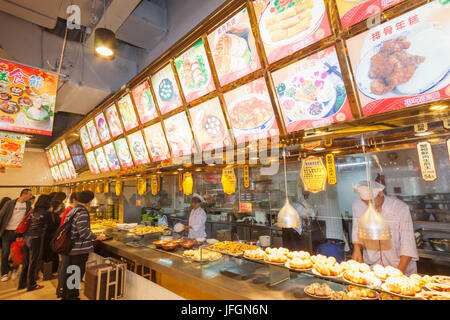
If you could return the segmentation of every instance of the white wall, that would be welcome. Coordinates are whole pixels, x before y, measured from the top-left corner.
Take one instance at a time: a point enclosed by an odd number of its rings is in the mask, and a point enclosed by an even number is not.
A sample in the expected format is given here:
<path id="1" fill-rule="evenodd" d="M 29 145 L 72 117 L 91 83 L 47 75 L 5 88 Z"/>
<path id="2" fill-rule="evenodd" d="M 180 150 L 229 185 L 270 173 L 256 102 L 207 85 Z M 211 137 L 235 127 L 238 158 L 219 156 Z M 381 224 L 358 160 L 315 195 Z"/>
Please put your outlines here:
<path id="1" fill-rule="evenodd" d="M 38 186 L 47 185 L 52 185 L 53 182 L 44 151 L 39 149 L 26 149 L 24 154 L 23 167 L 21 168 L 7 168 L 5 173 L 0 173 L 0 199 L 6 196 L 13 198 L 18 197 L 21 190 L 25 187 L 40 185 Z"/>

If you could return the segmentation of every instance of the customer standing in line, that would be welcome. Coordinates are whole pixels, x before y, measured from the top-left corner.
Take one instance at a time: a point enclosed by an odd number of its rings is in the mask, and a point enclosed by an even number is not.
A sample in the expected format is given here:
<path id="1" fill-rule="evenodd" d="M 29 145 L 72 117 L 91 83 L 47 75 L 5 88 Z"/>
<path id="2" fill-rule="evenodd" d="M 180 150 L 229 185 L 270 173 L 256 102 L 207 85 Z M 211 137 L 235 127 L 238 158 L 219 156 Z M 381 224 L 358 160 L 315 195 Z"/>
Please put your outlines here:
<path id="1" fill-rule="evenodd" d="M 45 286 L 37 285 L 36 280 L 37 270 L 39 266 L 39 258 L 41 246 L 47 229 L 51 221 L 51 214 L 49 210 L 50 206 L 50 197 L 47 195 L 41 195 L 38 199 L 31 215 L 30 222 L 28 229 L 24 234 L 23 255 L 23 260 L 22 269 L 19 281 L 18 290 L 25 289 L 25 288 L 29 291 L 43 288 Z"/>
<path id="2" fill-rule="evenodd" d="M 17 235 L 15 231 L 20 223 L 31 208 L 30 199 L 33 197 L 31 189 L 23 189 L 17 199 L 8 201 L 0 211 L 0 237 L 2 237 L 1 275 L 2 273 L 1 281 L 5 282 L 9 280 L 8 274 L 11 269 L 13 279 L 17 277 L 17 272 L 18 266 L 10 268 L 9 263 L 10 246 L 15 240 L 16 242 Z"/>
<path id="3" fill-rule="evenodd" d="M 59 264 L 59 258 L 57 254 L 53 251 L 50 244 L 52 239 L 60 224 L 60 216 L 59 212 L 60 212 L 63 205 L 60 200 L 52 200 L 51 202 L 50 217 L 49 224 L 46 232 L 44 238 L 42 260 L 45 262 L 52 262 L 52 274 L 57 272 Z"/>
<path id="4" fill-rule="evenodd" d="M 1 210 L 7 202 L 11 200 L 11 198 L 7 197 L 3 197 L 0 202 L 0 212 Z M 0 247 L 1 249 L 2 240 L 1 240 L 2 238 L 0 237 Z"/>
<path id="5" fill-rule="evenodd" d="M 106 238 L 101 235 L 97 237 L 90 229 L 90 220 L 88 208 L 94 197 L 93 191 L 84 191 L 77 194 L 77 199 L 78 203 L 72 212 L 66 216 L 65 221 L 69 221 L 73 215 L 71 227 L 71 238 L 73 246 L 69 254 L 62 255 L 62 265 L 61 269 L 62 275 L 62 284 L 63 288 L 62 297 L 63 300 L 79 300 L 79 288 L 85 272 L 85 266 L 88 259 L 89 253 L 93 251 L 93 240 L 103 240 Z M 67 270 L 69 266 L 77 266 L 79 269 L 79 278 L 76 282 L 75 288 L 68 288 L 68 280 L 71 275 L 73 275 L 73 271 Z"/>

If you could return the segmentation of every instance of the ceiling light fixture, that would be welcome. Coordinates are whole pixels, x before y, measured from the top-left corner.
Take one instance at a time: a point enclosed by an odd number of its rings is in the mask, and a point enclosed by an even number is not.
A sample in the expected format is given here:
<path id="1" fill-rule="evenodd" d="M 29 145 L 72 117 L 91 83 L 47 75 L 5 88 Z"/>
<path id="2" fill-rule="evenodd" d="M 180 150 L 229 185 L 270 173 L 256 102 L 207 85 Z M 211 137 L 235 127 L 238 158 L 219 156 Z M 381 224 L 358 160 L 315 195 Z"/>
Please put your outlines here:
<path id="1" fill-rule="evenodd" d="M 317 151 L 322 151 L 326 149 L 323 147 L 317 147 L 312 150 Z"/>
<path id="2" fill-rule="evenodd" d="M 431 135 L 435 132 L 431 131 L 424 131 L 426 132 L 421 132 L 415 133 L 415 137 L 416 136 L 420 137 L 425 136 Z"/>
<path id="3" fill-rule="evenodd" d="M 448 105 L 433 105 L 435 106 L 431 106 L 430 109 L 432 111 L 439 111 L 444 110 L 448 108 Z"/>
<path id="4" fill-rule="evenodd" d="M 286 164 L 285 154 L 285 150 L 283 150 L 284 169 L 285 183 L 286 200 L 284 205 L 278 214 L 277 221 L 278 226 L 282 228 L 296 228 L 300 227 L 300 219 L 297 211 L 293 208 L 288 199 L 287 185 Z"/>
<path id="5" fill-rule="evenodd" d="M 103 18 L 105 23 L 103 28 L 98 28 L 95 30 L 94 39 L 95 56 L 107 60 L 113 60 L 115 56 L 116 50 L 116 40 L 115 33 L 111 30 L 106 28 L 106 9 L 105 4 L 106 0 L 104 0 L 104 7 Z"/>

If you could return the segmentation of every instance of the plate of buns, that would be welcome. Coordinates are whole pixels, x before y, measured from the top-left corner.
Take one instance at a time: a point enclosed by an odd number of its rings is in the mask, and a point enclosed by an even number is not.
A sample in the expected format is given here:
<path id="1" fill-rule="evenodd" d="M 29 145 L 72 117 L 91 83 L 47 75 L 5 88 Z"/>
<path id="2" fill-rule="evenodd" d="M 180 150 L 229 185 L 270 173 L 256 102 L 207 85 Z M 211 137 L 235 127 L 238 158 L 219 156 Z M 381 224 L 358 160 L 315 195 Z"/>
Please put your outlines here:
<path id="1" fill-rule="evenodd" d="M 353 285 L 348 285 L 347 288 L 347 292 L 353 292 L 361 297 L 361 299 L 366 300 L 376 300 L 380 297 L 378 297 L 378 293 L 376 291 L 361 287 Z"/>
<path id="2" fill-rule="evenodd" d="M 304 292 L 309 296 L 320 299 L 330 299 L 332 298 L 333 290 L 325 283 L 319 284 L 321 283 L 313 283 L 304 288 Z"/>
<path id="3" fill-rule="evenodd" d="M 309 259 L 305 259 L 297 258 L 298 257 L 286 261 L 285 266 L 290 269 L 295 270 L 303 271 L 310 270 L 312 267 L 312 263 Z"/>
<path id="4" fill-rule="evenodd" d="M 424 300 L 450 300 L 450 294 L 440 292 L 432 291 L 425 291 L 421 293 L 416 296 Z"/>
<path id="5" fill-rule="evenodd" d="M 450 285 L 450 276 L 436 275 L 431 277 L 434 281 L 434 282 L 442 284 Z"/>
<path id="6" fill-rule="evenodd" d="M 382 289 L 387 292 L 401 297 L 409 298 L 413 298 L 422 291 L 422 287 L 415 281 L 404 276 L 397 277 L 389 277 L 381 286 Z"/>

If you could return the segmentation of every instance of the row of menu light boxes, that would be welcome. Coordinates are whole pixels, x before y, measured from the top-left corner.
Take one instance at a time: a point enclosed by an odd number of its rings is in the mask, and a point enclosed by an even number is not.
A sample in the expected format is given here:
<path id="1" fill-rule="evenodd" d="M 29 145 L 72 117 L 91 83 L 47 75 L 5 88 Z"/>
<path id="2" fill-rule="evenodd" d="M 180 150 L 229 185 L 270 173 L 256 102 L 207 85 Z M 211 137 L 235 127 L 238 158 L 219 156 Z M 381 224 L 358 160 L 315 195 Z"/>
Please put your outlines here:
<path id="1" fill-rule="evenodd" d="M 56 144 L 55 146 L 47 150 L 46 151 L 46 155 L 48 160 L 49 166 L 53 166 L 61 163 L 67 160 L 71 159 L 70 153 L 66 144 L 65 140 L 62 140 L 61 143 Z"/>
<path id="2" fill-rule="evenodd" d="M 449 57 L 442 52 L 448 52 L 450 30 L 442 12 L 449 13 L 449 7 L 433 2 L 418 8 L 347 40 L 349 54 L 365 116 L 449 97 Z M 330 47 L 272 73 L 282 116 L 288 132 L 323 126 L 352 118 L 335 47 Z M 277 2 L 253 1 L 268 62 L 274 62 L 331 34 L 322 0 Z M 256 51 L 247 12 L 243 10 L 207 36 L 221 86 L 260 68 L 259 58 Z M 224 94 L 225 102 L 229 118 L 237 143 L 278 135 L 279 131 L 264 79 L 259 79 Z M 98 115 L 80 130 L 85 151 L 140 125 L 133 106 L 135 106 L 142 124 L 159 117 L 149 82 L 145 81 L 117 102 L 119 114 L 114 104 Z M 186 100 L 190 102 L 215 89 L 203 43 L 199 42 L 176 58 L 174 62 Z M 228 145 L 233 142 L 226 131 L 225 117 L 216 98 L 189 109 L 196 140 L 203 151 Z M 165 114 L 181 106 L 182 101 L 172 68 L 170 63 L 150 78 L 161 114 Z M 163 121 L 173 156 L 186 155 L 196 151 L 186 115 L 183 111 Z M 410 71 L 403 79 L 382 73 L 376 61 L 386 59 L 397 51 L 389 48 L 390 43 L 402 46 L 397 54 L 410 57 L 411 65 L 398 65 Z M 363 6 L 353 4 L 347 9 L 338 1 L 339 13 L 361 10 Z M 151 139 L 145 138 L 153 161 L 158 161 L 159 152 L 151 153 L 155 147 Z M 366 18 L 353 14 L 355 21 L 348 21 L 343 18 L 348 26 Z M 124 157 L 124 166 L 128 166 L 131 156 L 120 150 Z M 288 18 L 295 27 L 282 27 Z M 391 1 L 389 5 L 385 3 L 383 9 L 395 4 Z M 141 143 L 137 150 L 145 150 Z M 166 140 L 162 138 L 160 144 L 165 145 Z M 161 130 L 158 136 L 164 136 Z"/>
<path id="3" fill-rule="evenodd" d="M 74 166 L 72 160 L 68 160 L 68 161 L 62 163 L 58 165 L 52 166 L 50 167 L 50 171 L 53 178 L 55 182 L 61 182 L 66 180 L 73 179 L 77 178 L 77 174 Z"/>

